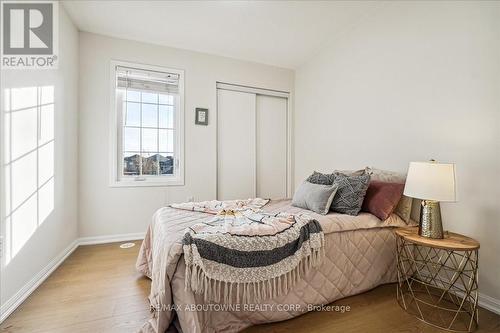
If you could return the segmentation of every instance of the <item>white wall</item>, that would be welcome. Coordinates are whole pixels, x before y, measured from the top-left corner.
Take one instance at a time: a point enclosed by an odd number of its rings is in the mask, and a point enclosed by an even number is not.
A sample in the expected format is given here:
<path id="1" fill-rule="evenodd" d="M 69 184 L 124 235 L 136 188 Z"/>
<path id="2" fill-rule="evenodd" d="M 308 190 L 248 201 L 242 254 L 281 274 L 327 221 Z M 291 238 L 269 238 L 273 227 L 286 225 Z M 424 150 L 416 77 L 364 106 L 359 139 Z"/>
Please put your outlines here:
<path id="1" fill-rule="evenodd" d="M 80 36 L 79 157 L 79 235 L 83 237 L 144 232 L 155 210 L 172 202 L 186 201 L 189 196 L 194 196 L 195 200 L 203 200 L 214 199 L 216 195 L 216 81 L 287 91 L 293 91 L 293 71 L 274 67 L 166 47 L 118 39 L 82 32 Z M 185 70 L 185 185 L 172 187 L 109 188 L 109 149 L 110 77 L 109 72 L 111 59 L 142 63 L 181 69 Z M 209 126 L 194 126 L 195 107 L 205 107 L 209 109 Z"/>
<path id="2" fill-rule="evenodd" d="M 2 268 L 1 274 L 0 303 L 4 306 L 11 297 L 23 287 L 77 238 L 77 175 L 78 169 L 77 156 L 77 95 L 78 55 L 78 32 L 66 13 L 63 7 L 59 5 L 59 68 L 55 70 L 2 70 L 1 89 L 53 85 L 55 97 L 55 161 L 54 170 L 55 188 L 54 209 L 47 219 L 36 230 L 24 246 L 6 266 Z"/>
<path id="3" fill-rule="evenodd" d="M 498 174 L 500 170 L 500 2 L 399 2 L 388 5 L 338 38 L 325 50 L 311 59 L 296 71 L 295 140 L 295 183 L 302 181 L 312 170 L 330 171 L 334 169 L 358 168 L 368 165 L 405 172 L 409 161 L 434 159 L 457 163 L 459 203 L 442 204 L 445 229 L 469 235 L 481 241 L 480 260 L 480 291 L 500 300 L 500 179 Z"/>

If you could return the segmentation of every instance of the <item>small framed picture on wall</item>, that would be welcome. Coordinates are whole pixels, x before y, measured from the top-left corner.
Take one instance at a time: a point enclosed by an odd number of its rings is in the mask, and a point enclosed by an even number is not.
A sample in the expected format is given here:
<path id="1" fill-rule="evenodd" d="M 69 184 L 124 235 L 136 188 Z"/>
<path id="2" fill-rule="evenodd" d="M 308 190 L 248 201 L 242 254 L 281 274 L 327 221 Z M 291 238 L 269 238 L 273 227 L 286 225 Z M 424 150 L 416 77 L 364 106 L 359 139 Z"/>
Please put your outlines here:
<path id="1" fill-rule="evenodd" d="M 196 108 L 196 111 L 195 124 L 200 125 L 208 125 L 208 109 L 204 108 Z"/>

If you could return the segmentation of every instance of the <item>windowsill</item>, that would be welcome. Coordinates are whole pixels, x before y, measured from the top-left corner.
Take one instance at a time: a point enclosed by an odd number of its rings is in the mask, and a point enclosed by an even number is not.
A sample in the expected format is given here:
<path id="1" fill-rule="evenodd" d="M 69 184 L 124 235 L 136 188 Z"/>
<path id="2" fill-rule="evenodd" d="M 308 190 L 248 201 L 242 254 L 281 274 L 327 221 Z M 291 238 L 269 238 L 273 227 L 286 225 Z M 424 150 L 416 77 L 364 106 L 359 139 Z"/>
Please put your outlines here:
<path id="1" fill-rule="evenodd" d="M 184 179 L 155 180 L 151 179 L 151 180 L 138 181 L 132 180 L 114 180 L 108 185 L 111 187 L 159 187 L 180 186 L 184 186 Z"/>

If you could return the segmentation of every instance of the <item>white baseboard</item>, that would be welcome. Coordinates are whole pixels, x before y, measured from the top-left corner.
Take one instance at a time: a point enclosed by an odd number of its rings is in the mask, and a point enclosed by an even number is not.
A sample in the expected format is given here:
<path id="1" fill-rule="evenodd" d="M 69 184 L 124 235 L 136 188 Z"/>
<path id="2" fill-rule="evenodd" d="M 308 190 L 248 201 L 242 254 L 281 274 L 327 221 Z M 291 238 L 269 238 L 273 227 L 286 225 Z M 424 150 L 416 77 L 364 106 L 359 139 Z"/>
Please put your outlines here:
<path id="1" fill-rule="evenodd" d="M 83 237 L 78 239 L 78 245 L 90 245 L 101 244 L 126 241 L 137 240 L 143 239 L 145 234 L 143 233 L 131 233 L 127 234 L 120 234 L 100 236 L 88 237 Z"/>
<path id="2" fill-rule="evenodd" d="M 52 272 L 63 263 L 66 258 L 78 247 L 78 240 L 74 240 L 71 244 L 52 260 L 39 272 L 19 290 L 19 291 L 3 304 L 1 305 L 0 310 L 0 323 L 4 321 L 20 304 L 26 300 L 33 291 L 35 291 L 38 286 L 49 277 Z"/>
<path id="3" fill-rule="evenodd" d="M 481 307 L 497 314 L 500 314 L 500 300 L 494 298 L 490 296 L 484 294 L 480 292 L 478 292 L 478 305 Z M 463 298 L 466 294 L 462 292 L 457 292 L 458 296 Z M 466 288 L 462 284 L 459 289 L 465 290 Z M 442 288 L 446 289 L 446 285 L 441 285 Z"/>
<path id="4" fill-rule="evenodd" d="M 21 304 L 30 296 L 32 292 L 46 280 L 54 270 L 58 268 L 64 261 L 78 246 L 85 245 L 100 244 L 136 240 L 144 239 L 144 233 L 132 233 L 130 234 L 122 234 L 79 238 L 75 240 L 66 248 L 52 260 L 39 272 L 29 281 L 15 294 L 8 300 L 0 306 L 0 324 Z"/>
<path id="5" fill-rule="evenodd" d="M 479 293 L 479 298 L 478 302 L 479 306 L 483 307 L 483 308 L 500 315 L 500 300 L 481 293 Z"/>

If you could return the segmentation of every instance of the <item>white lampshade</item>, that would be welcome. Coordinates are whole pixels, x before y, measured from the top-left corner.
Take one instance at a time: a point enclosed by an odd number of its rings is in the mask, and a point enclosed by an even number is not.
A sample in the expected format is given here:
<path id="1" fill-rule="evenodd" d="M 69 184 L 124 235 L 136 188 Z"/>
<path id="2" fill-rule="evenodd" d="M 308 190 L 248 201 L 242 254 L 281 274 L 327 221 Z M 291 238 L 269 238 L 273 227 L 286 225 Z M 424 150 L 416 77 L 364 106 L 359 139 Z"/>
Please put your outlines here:
<path id="1" fill-rule="evenodd" d="M 455 164 L 449 163 L 440 163 L 431 161 L 429 162 L 410 162 L 404 192 L 406 196 L 424 200 L 445 201 L 452 202 L 456 201 L 455 168 Z"/>

